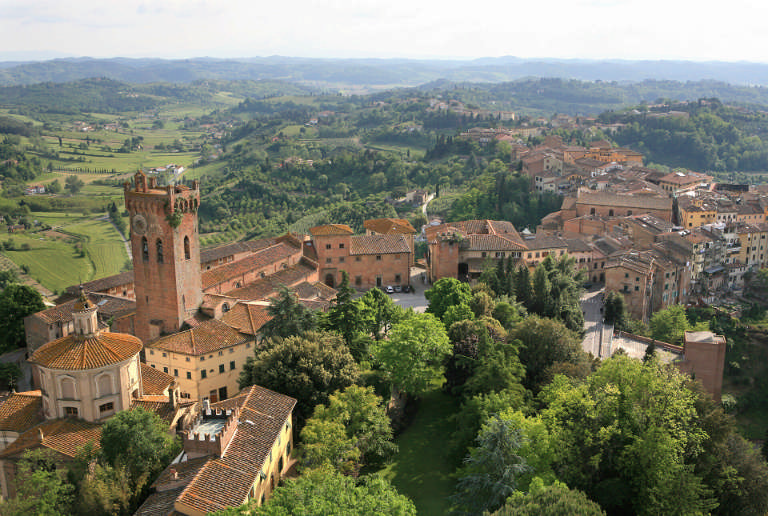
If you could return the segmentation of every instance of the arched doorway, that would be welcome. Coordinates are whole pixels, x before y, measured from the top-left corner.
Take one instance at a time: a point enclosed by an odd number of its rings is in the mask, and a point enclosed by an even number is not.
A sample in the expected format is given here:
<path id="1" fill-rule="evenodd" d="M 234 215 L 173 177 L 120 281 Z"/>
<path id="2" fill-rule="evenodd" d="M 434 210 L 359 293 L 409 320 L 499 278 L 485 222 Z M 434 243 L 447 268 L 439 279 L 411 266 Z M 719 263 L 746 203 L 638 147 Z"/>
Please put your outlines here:
<path id="1" fill-rule="evenodd" d="M 334 288 L 335 285 L 334 276 L 332 273 L 328 273 L 325 277 L 324 283 L 328 286 L 332 288 Z"/>

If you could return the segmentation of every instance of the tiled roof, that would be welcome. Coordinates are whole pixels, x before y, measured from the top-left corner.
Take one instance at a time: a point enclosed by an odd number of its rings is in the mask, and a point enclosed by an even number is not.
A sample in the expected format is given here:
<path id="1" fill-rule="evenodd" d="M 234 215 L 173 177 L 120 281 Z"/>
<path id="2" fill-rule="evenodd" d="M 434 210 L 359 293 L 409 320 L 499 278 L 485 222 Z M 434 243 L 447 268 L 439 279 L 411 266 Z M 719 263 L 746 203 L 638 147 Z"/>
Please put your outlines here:
<path id="1" fill-rule="evenodd" d="M 99 292 L 124 285 L 129 284 L 134 282 L 134 273 L 133 270 L 121 273 L 81 284 L 66 287 L 66 291 L 68 294 L 75 295 L 79 294 L 81 285 L 86 292 Z"/>
<path id="2" fill-rule="evenodd" d="M 559 248 L 568 248 L 568 242 L 559 236 L 543 235 L 538 234 L 530 239 L 525 239 L 526 247 L 530 250 L 535 250 Z"/>
<path id="3" fill-rule="evenodd" d="M 48 368 L 76 370 L 93 369 L 124 361 L 138 354 L 143 347 L 140 339 L 127 334 L 104 332 L 90 337 L 72 334 L 50 342 L 37 349 L 30 358 L 29 361 Z"/>
<path id="4" fill-rule="evenodd" d="M 200 355 L 246 342 L 250 338 L 219 320 L 211 319 L 202 323 L 195 328 L 164 337 L 148 345 L 147 347 L 190 355 Z"/>
<path id="5" fill-rule="evenodd" d="M 309 229 L 310 234 L 313 236 L 346 235 L 352 235 L 353 231 L 350 226 L 343 224 L 328 224 L 314 227 Z"/>
<path id="6" fill-rule="evenodd" d="M 627 207 L 640 209 L 671 210 L 673 199 L 666 197 L 660 197 L 649 195 L 640 196 L 624 195 L 620 195 L 607 192 L 588 192 L 583 190 L 579 190 L 578 195 L 577 204 L 598 205 L 612 207 Z"/>
<path id="7" fill-rule="evenodd" d="M 291 415 L 296 400 L 261 387 L 253 385 L 245 396 L 238 396 L 242 401 L 239 424 L 223 456 L 209 461 L 201 469 L 178 498 L 179 502 L 205 513 L 216 511 L 228 506 L 239 506 L 245 501 L 277 438 Z"/>
<path id="8" fill-rule="evenodd" d="M 21 433 L 44 420 L 42 413 L 42 399 L 41 390 L 16 393 L 12 393 L 0 406 L 0 431 L 7 431 Z"/>
<path id="9" fill-rule="evenodd" d="M 333 300 L 338 292 L 333 288 L 321 282 L 310 283 L 306 281 L 294 286 L 291 290 L 296 293 L 301 300 L 319 299 L 326 300 Z"/>
<path id="10" fill-rule="evenodd" d="M 175 516 L 174 504 L 178 496 L 185 486 L 156 492 L 150 495 L 132 516 Z"/>
<path id="11" fill-rule="evenodd" d="M 403 236 L 394 234 L 388 235 L 378 235 L 359 235 L 351 238 L 350 255 L 396 254 L 397 253 L 409 253 L 410 249 L 407 242 Z"/>
<path id="12" fill-rule="evenodd" d="M 0 459 L 17 455 L 28 449 L 43 447 L 51 449 L 70 457 L 75 457 L 79 449 L 88 443 L 92 443 L 95 450 L 100 447 L 101 426 L 78 419 L 66 418 L 47 421 L 26 431 L 5 449 L 0 452 Z"/>
<path id="13" fill-rule="evenodd" d="M 240 288 L 227 292 L 227 296 L 245 301 L 264 300 L 276 294 L 281 286 L 291 287 L 305 280 L 309 277 L 316 273 L 316 269 L 308 265 L 302 260 L 298 264 L 282 269 L 275 273 L 256 280 Z"/>
<path id="14" fill-rule="evenodd" d="M 261 327 L 272 318 L 267 312 L 267 307 L 248 303 L 237 303 L 227 312 L 222 315 L 221 321 L 243 334 L 256 335 Z"/>
<path id="15" fill-rule="evenodd" d="M 199 457 L 197 458 L 188 459 L 185 461 L 172 464 L 161 473 L 151 486 L 159 490 L 163 489 L 166 486 L 180 483 L 184 485 L 188 484 L 201 468 L 211 457 Z M 174 478 L 171 469 L 174 469 L 176 473 L 176 478 Z M 179 495 L 180 489 L 177 493 Z"/>
<path id="16" fill-rule="evenodd" d="M 467 240 L 469 244 L 469 250 L 478 251 L 516 251 L 525 250 L 526 247 L 508 239 L 497 236 L 497 235 L 472 234 L 467 236 Z"/>
<path id="17" fill-rule="evenodd" d="M 200 252 L 200 259 L 201 263 L 205 263 L 239 253 L 252 252 L 266 248 L 276 244 L 277 240 L 274 238 L 268 238 L 252 241 L 240 242 L 236 242 L 212 248 L 202 249 Z"/>
<path id="18" fill-rule="evenodd" d="M 592 248 L 590 247 L 588 243 L 581 239 L 575 238 L 577 239 L 565 239 L 568 246 L 568 253 L 581 252 L 591 252 Z"/>
<path id="19" fill-rule="evenodd" d="M 163 395 L 174 380 L 174 377 L 148 365 L 142 362 L 140 363 L 143 391 L 144 395 Z"/>
<path id="20" fill-rule="evenodd" d="M 236 277 L 241 276 L 250 271 L 262 268 L 266 266 L 287 258 L 300 252 L 301 250 L 282 242 L 258 251 L 242 259 L 220 267 L 203 272 L 202 277 L 202 288 L 206 289 Z"/>
<path id="21" fill-rule="evenodd" d="M 135 301 L 129 299 L 103 294 L 90 293 L 88 296 L 91 302 L 97 306 L 97 310 L 100 315 L 107 316 L 117 315 L 135 310 L 136 306 Z M 75 299 L 36 313 L 30 317 L 36 317 L 42 319 L 45 323 L 49 324 L 69 322 L 73 320 L 72 314 L 78 301 L 79 300 Z"/>
<path id="22" fill-rule="evenodd" d="M 379 234 L 413 234 L 417 232 L 410 223 L 410 222 L 404 219 L 388 218 L 382 218 L 380 219 L 373 219 L 364 221 L 364 228 Z"/>
<path id="23" fill-rule="evenodd" d="M 179 409 L 196 403 L 193 401 L 182 400 L 178 402 L 177 408 L 172 407 L 168 396 L 145 396 L 147 395 L 131 400 L 131 410 L 141 408 L 148 412 L 156 414 L 170 426 L 173 422 Z"/>

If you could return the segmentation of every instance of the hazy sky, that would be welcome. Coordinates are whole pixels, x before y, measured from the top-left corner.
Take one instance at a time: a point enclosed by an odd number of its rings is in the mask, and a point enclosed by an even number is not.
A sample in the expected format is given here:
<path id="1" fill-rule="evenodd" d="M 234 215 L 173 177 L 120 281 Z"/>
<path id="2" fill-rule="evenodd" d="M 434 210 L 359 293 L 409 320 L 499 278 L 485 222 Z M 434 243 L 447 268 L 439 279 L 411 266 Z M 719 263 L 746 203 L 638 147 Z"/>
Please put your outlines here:
<path id="1" fill-rule="evenodd" d="M 0 0 L 0 55 L 1 59 L 57 56 L 130 57 L 244 57 L 276 55 L 318 57 L 365 57 L 470 58 L 509 55 L 528 57 L 719 60 L 768 62 L 768 33 L 763 26 L 768 14 L 768 1 L 736 0 L 718 4 L 672 0 L 519 0 L 463 2 L 428 0 L 157 0 L 146 1 L 80 0 Z"/>

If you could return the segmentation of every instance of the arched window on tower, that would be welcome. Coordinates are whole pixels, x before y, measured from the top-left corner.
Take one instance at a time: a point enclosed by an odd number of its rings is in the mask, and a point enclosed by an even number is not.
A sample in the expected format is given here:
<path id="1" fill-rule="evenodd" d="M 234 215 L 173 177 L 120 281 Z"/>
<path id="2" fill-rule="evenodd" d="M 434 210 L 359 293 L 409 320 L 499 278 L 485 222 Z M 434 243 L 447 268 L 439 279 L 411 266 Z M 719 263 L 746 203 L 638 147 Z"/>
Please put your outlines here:
<path id="1" fill-rule="evenodd" d="M 157 239 L 156 244 L 157 262 L 162 264 L 163 262 L 164 264 L 163 244 L 161 239 Z"/>
<path id="2" fill-rule="evenodd" d="M 149 261 L 149 255 L 148 242 L 146 237 L 142 237 L 141 246 L 142 244 L 142 259 L 145 263 Z"/>
<path id="3" fill-rule="evenodd" d="M 185 235 L 184 242 L 184 247 L 185 259 L 189 261 L 191 253 L 190 250 L 190 244 L 189 237 Z"/>

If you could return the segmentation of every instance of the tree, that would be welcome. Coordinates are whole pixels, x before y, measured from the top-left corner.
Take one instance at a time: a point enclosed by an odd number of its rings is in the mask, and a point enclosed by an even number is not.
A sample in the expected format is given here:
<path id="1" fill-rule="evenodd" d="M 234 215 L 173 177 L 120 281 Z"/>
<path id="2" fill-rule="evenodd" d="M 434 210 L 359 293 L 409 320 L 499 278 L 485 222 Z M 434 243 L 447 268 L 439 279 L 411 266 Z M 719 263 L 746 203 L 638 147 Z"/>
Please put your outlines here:
<path id="1" fill-rule="evenodd" d="M 618 292 L 614 291 L 609 291 L 605 298 L 604 307 L 604 319 L 607 324 L 613 324 L 616 329 L 625 329 L 628 323 L 629 317 L 624 296 Z"/>
<path id="2" fill-rule="evenodd" d="M 47 188 L 50 193 L 54 194 L 58 194 L 61 192 L 62 188 L 61 184 L 58 179 L 55 179 L 55 180 L 50 183 L 49 183 Z"/>
<path id="3" fill-rule="evenodd" d="M 57 469 L 56 452 L 45 448 L 25 451 L 19 462 L 16 477 L 16 496 L 0 504 L 0 513 L 9 516 L 25 516 L 32 515 L 57 516 L 65 516 L 71 514 L 71 508 L 74 496 L 74 486 L 65 481 L 65 470 Z"/>
<path id="4" fill-rule="evenodd" d="M 65 179 L 65 183 L 64 188 L 69 191 L 71 195 L 75 195 L 82 189 L 85 184 L 78 176 L 74 175 L 70 175 Z"/>
<path id="5" fill-rule="evenodd" d="M 653 314 L 650 321 L 651 335 L 654 339 L 673 344 L 678 344 L 682 343 L 685 331 L 693 329 L 688 320 L 685 309 L 682 305 L 673 305 Z M 697 327 L 703 329 L 708 329 L 708 322 L 705 321 Z"/>
<path id="6" fill-rule="evenodd" d="M 474 515 L 498 509 L 517 488 L 519 477 L 530 470 L 524 458 L 517 454 L 523 443 L 520 430 L 509 421 L 498 417 L 494 417 L 484 425 L 477 438 L 477 447 L 471 450 L 463 466 L 459 471 L 456 492 L 451 498 L 454 514 Z"/>
<path id="7" fill-rule="evenodd" d="M 330 396 L 328 405 L 317 405 L 313 417 L 308 419 L 301 436 L 305 452 L 304 459 L 312 467 L 320 466 L 324 461 L 344 472 L 356 471 L 362 463 L 384 460 L 398 449 L 392 442 L 392 430 L 381 398 L 376 395 L 372 387 L 363 387 L 352 385 Z M 337 433 L 340 426 L 341 434 Z"/>
<path id="8" fill-rule="evenodd" d="M 297 296 L 286 287 L 281 284 L 277 297 L 271 299 L 270 304 L 267 308 L 267 312 L 272 318 L 261 327 L 260 333 L 263 338 L 279 337 L 286 338 L 291 336 L 300 335 L 308 331 L 314 330 L 316 326 L 315 314 L 299 302 Z"/>
<path id="9" fill-rule="evenodd" d="M 442 320 L 446 328 L 450 328 L 454 323 L 473 319 L 475 315 L 469 305 L 465 303 L 459 303 L 461 304 L 449 306 L 443 314 Z"/>
<path id="10" fill-rule="evenodd" d="M 442 373 L 443 361 L 452 350 L 443 324 L 431 313 L 414 313 L 409 317 L 392 327 L 389 339 L 375 344 L 373 349 L 374 359 L 378 362 L 395 389 L 417 396 L 424 392 L 432 381 L 438 379 Z"/>
<path id="11" fill-rule="evenodd" d="M 469 285 L 454 278 L 442 278 L 434 283 L 433 287 L 425 292 L 425 296 L 429 303 L 427 312 L 442 320 L 443 315 L 450 306 L 462 304 L 463 303 L 469 305 L 472 295 Z"/>
<path id="12" fill-rule="evenodd" d="M 526 370 L 526 386 L 536 392 L 547 382 L 547 369 L 558 363 L 566 363 L 579 364 L 587 361 L 588 357 L 581 347 L 581 340 L 577 334 L 566 327 L 562 322 L 552 319 L 535 316 L 529 316 L 512 331 L 510 335 L 511 339 L 520 341 L 519 357 Z"/>
<path id="13" fill-rule="evenodd" d="M 393 323 L 400 321 L 404 316 L 404 311 L 392 301 L 392 298 L 383 293 L 381 289 L 375 288 L 369 290 L 360 300 L 363 310 L 367 312 L 369 316 L 365 318 L 369 325 L 367 330 L 377 341 L 387 334 Z"/>
<path id="14" fill-rule="evenodd" d="M 27 316 L 45 309 L 41 295 L 32 287 L 15 283 L 7 286 L 0 294 L 0 352 L 11 351 L 19 347 L 23 347 L 25 342 L 25 333 L 23 320 Z"/>
<path id="15" fill-rule="evenodd" d="M 358 366 L 340 336 L 333 333 L 312 331 L 300 336 L 294 336 L 284 339 L 276 338 L 270 339 L 266 350 L 256 351 L 255 357 L 249 357 L 239 378 L 240 389 L 256 384 L 297 399 L 296 412 L 297 422 L 300 427 L 305 418 L 312 414 L 315 406 L 321 403 L 327 403 L 329 394 L 345 388 L 357 381 L 359 374 Z"/>
<path id="16" fill-rule="evenodd" d="M 140 408 L 120 412 L 104 423 L 100 440 L 101 454 L 106 464 L 116 469 L 125 468 L 135 490 L 139 490 L 150 480 L 153 475 L 161 470 L 179 450 L 179 443 L 168 432 L 168 425 L 156 414 Z"/>
<path id="17" fill-rule="evenodd" d="M 76 503 L 77 513 L 83 515 L 111 515 L 130 514 L 131 503 L 136 495 L 131 488 L 131 479 L 124 467 L 114 468 L 110 466 L 94 463 L 82 479 L 78 492 Z"/>
<path id="18" fill-rule="evenodd" d="M 565 484 L 557 482 L 549 487 L 539 480 L 532 485 L 529 492 L 525 494 L 519 492 L 515 494 L 505 506 L 492 514 L 492 516 L 606 516 L 600 505 L 592 501 L 581 491 L 569 489 Z"/>
<path id="19" fill-rule="evenodd" d="M 357 479 L 324 469 L 319 469 L 305 474 L 294 480 L 287 480 L 285 484 L 275 489 L 269 503 L 253 509 L 254 516 L 281 516 L 292 515 L 315 516 L 357 516 L 363 514 L 373 514 L 387 516 L 416 516 L 415 506 L 407 497 L 400 495 L 390 483 L 378 475 L 367 476 Z"/>
<path id="20" fill-rule="evenodd" d="M 0 271 L 0 290 L 4 289 L 9 285 L 13 283 L 18 283 L 18 276 L 17 272 L 13 269 L 7 269 Z"/>
<path id="21" fill-rule="evenodd" d="M 370 326 L 370 321 L 368 321 L 368 313 L 363 310 L 358 301 L 353 299 L 355 291 L 349 284 L 349 278 L 346 271 L 342 271 L 342 280 L 338 287 L 336 296 L 325 318 L 326 329 L 337 331 L 342 335 L 347 346 L 351 346 L 354 338 L 360 333 Z"/>
<path id="22" fill-rule="evenodd" d="M 16 388 L 18 379 L 22 377 L 22 370 L 16 363 L 10 362 L 5 363 L 0 363 L 0 382 L 6 386 L 8 390 Z"/>

